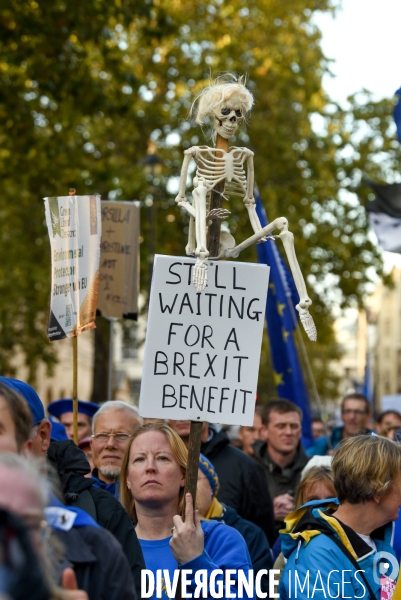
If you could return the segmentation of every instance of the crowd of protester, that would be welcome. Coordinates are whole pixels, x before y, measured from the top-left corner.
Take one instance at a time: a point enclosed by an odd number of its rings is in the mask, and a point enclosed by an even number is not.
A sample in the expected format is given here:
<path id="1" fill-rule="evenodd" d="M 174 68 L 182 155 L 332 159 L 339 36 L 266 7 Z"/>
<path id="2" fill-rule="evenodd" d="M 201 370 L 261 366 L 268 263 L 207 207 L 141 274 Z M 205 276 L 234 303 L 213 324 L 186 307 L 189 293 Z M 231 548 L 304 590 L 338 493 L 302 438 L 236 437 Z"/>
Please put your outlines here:
<path id="1" fill-rule="evenodd" d="M 190 426 L 190 422 L 142 419 L 136 408 L 122 401 L 108 401 L 101 405 L 78 401 L 78 445 L 74 443 L 72 399 L 57 400 L 45 408 L 36 391 L 24 381 L 0 377 L 0 600 L 134 600 L 146 596 L 142 571 L 163 575 L 152 597 L 175 597 L 172 586 L 179 571 L 193 573 L 186 577 L 187 592 L 193 594 L 200 582 L 197 573 L 204 573 L 203 590 L 207 597 L 215 597 L 209 581 L 219 584 L 220 597 L 256 597 L 256 590 L 270 598 L 274 591 L 281 598 L 392 598 L 401 593 L 396 584 L 401 553 L 401 445 L 396 434 L 401 428 L 401 414 L 394 410 L 383 412 L 372 425 L 370 403 L 362 394 L 350 393 L 341 402 L 341 426 L 332 428 L 318 416 L 312 420 L 313 443 L 304 449 L 302 442 L 302 411 L 292 402 L 281 399 L 256 407 L 253 425 L 230 430 L 215 424 L 203 423 L 195 508 L 190 494 L 184 494 Z M 259 586 L 239 594 L 239 571 L 249 575 Z M 230 590 L 226 590 L 225 572 L 232 572 Z"/>

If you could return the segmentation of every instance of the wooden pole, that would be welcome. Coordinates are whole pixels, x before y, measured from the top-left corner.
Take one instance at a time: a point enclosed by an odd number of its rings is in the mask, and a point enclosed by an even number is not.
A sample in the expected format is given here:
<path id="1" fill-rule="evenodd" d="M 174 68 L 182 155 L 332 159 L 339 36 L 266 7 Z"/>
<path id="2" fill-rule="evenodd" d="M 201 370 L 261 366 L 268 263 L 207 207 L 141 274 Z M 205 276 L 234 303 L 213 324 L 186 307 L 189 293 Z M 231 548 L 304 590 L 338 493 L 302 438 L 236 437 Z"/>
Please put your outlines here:
<path id="1" fill-rule="evenodd" d="M 73 420 L 74 440 L 75 444 L 78 444 L 78 380 L 78 337 L 76 336 L 72 338 L 73 344 Z"/>
<path id="2" fill-rule="evenodd" d="M 77 335 L 72 338 L 73 348 L 73 394 L 72 392 L 73 400 L 73 422 L 74 440 L 75 444 L 78 444 L 78 337 Z M 70 196 L 75 196 L 76 190 L 72 188 L 68 191 Z"/>
<path id="3" fill-rule="evenodd" d="M 185 494 L 190 493 L 193 499 L 193 504 L 195 509 L 196 495 L 197 491 L 198 467 L 201 443 L 202 422 L 197 422 L 191 421 L 188 451 L 188 460 L 185 485 Z M 182 517 L 185 521 L 185 505 L 184 508 L 184 513 Z"/>
<path id="4" fill-rule="evenodd" d="M 188 450 L 188 463 L 186 476 L 185 493 L 191 493 L 195 508 L 198 472 L 198 466 L 201 442 L 202 422 L 193 422 L 192 420 L 191 425 Z M 221 219 L 214 219 L 209 227 L 208 234 L 207 244 L 210 256 L 218 256 L 219 252 Z M 212 190 L 211 202 L 209 210 L 217 208 L 222 208 L 223 201 L 222 194 L 224 190 L 225 181 L 223 180 Z M 217 134 L 216 143 L 216 148 L 227 151 L 228 147 L 228 140 Z M 185 518 L 185 507 L 182 517 Z"/>
<path id="5" fill-rule="evenodd" d="M 203 422 L 191 421 L 188 451 L 188 459 L 185 486 L 185 494 L 190 493 L 193 499 L 193 505 L 195 510 L 196 502 L 197 485 L 198 473 L 198 467 L 201 443 L 201 438 Z M 207 238 L 207 247 L 211 257 L 216 257 L 219 255 L 221 219 L 213 219 L 209 228 Z M 212 192 L 209 210 L 217 208 L 222 208 L 223 201 L 222 194 L 224 192 L 225 182 L 224 180 L 215 186 Z M 228 140 L 217 134 L 215 148 L 227 151 L 228 147 Z M 178 581 L 175 600 L 181 600 L 181 575 Z M 185 501 L 184 504 L 184 511 L 181 516 L 185 521 Z"/>
<path id="6" fill-rule="evenodd" d="M 219 253 L 220 239 L 220 231 L 221 223 L 220 219 L 213 219 L 208 231 L 207 242 L 207 246 L 211 257 L 217 257 Z M 223 198 L 221 194 L 224 192 L 225 182 L 224 179 L 215 186 L 212 192 L 209 211 L 218 208 L 222 208 L 223 202 Z M 221 149 L 227 152 L 228 148 L 228 140 L 217 134 L 215 149 Z"/>
<path id="7" fill-rule="evenodd" d="M 114 354 L 114 322 L 117 320 L 111 316 L 109 319 L 110 328 L 109 343 L 109 354 L 108 377 L 108 383 L 107 400 L 113 400 L 113 389 L 112 385 L 113 375 L 113 370 L 114 360 L 113 362 Z"/>

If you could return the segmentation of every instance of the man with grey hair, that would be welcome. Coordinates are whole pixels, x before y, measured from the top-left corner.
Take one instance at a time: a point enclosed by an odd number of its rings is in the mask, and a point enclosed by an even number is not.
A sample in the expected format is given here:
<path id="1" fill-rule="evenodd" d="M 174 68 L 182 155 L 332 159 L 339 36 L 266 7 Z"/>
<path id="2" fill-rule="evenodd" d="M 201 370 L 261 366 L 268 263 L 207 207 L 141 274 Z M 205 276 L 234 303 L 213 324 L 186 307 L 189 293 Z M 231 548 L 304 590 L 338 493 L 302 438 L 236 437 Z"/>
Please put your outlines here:
<path id="1" fill-rule="evenodd" d="M 119 488 L 118 481 L 127 444 L 135 430 L 141 426 L 142 420 L 136 408 L 122 401 L 117 400 L 105 402 L 93 417 L 92 428 L 93 433 L 91 437 L 92 459 L 95 466 L 91 477 L 96 481 L 95 486 L 108 491 L 118 498 L 119 494 Z"/>
<path id="2" fill-rule="evenodd" d="M 13 451 L 24 450 L 23 442 L 28 442 L 27 447 L 31 448 L 32 454 L 42 460 L 43 466 L 46 460 L 53 471 L 58 473 L 65 504 L 72 506 L 71 511 L 81 507 L 103 528 L 111 532 L 119 543 L 128 561 L 135 584 L 138 599 L 141 597 L 141 570 L 145 568 L 143 556 L 131 519 L 118 500 L 106 491 L 95 488 L 93 479 L 84 477 L 91 470 L 84 454 L 71 440 L 51 441 L 51 424 L 45 417 L 43 404 L 34 389 L 23 381 L 0 377 L 0 397 L 2 393 L 2 385 L 10 388 L 7 396 L 14 391 L 20 393 L 28 404 L 31 414 L 23 418 L 21 407 L 18 407 L 18 396 L 11 400 L 9 413 L 14 421 L 14 425 L 5 419 L 8 415 L 4 412 L 0 416 L 0 450 Z M 117 595 L 112 595 L 107 585 L 102 586 L 108 600 L 125 598 L 114 585 L 114 590 Z M 104 597 L 101 593 L 94 592 L 93 599 L 98 600 Z M 90 581 L 100 585 L 100 578 L 91 578 Z M 20 416 L 16 419 L 13 414 L 18 410 Z M 14 432 L 14 441 L 8 432 Z M 113 543 L 109 543 L 109 548 L 113 549 Z M 105 557 L 107 553 L 99 548 Z M 110 565 L 116 564 L 111 560 Z M 3 394 L 8 390 L 3 390 Z"/>

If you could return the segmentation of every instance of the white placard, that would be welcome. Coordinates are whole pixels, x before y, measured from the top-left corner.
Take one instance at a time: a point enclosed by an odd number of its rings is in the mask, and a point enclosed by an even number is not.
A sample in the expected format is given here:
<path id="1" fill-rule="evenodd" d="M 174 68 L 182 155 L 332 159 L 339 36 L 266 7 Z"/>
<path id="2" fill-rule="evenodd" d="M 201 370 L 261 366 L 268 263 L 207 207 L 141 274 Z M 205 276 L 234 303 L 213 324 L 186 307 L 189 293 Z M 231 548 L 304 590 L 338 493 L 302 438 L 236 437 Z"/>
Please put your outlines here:
<path id="1" fill-rule="evenodd" d="M 155 259 L 149 310 L 139 409 L 143 417 L 215 422 L 238 425 L 252 425 L 253 421 L 269 274 L 269 267 L 265 265 L 225 261 L 208 261 L 208 286 L 204 292 L 196 292 L 191 282 L 194 259 L 156 255 Z"/>
<path id="2" fill-rule="evenodd" d="M 52 269 L 50 311 L 48 325 L 48 337 L 50 341 L 76 336 L 85 331 L 95 327 L 96 310 L 98 290 L 101 230 L 100 195 L 90 196 L 66 196 L 45 198 L 45 211 L 51 249 L 51 265 Z"/>

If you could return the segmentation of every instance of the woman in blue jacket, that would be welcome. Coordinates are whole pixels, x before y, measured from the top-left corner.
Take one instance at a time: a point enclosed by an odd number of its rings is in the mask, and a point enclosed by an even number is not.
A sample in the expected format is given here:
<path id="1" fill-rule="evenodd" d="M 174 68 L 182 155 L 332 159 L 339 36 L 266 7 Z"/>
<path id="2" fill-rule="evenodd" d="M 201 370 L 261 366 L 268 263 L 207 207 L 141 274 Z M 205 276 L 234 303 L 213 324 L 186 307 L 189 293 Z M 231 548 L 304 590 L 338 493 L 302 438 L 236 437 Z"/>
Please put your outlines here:
<path id="1" fill-rule="evenodd" d="M 378 436 L 359 435 L 343 441 L 336 451 L 333 459 L 334 485 L 339 499 L 316 501 L 310 502 L 286 517 L 286 529 L 282 533 L 282 550 L 288 560 L 280 583 L 280 598 L 313 598 L 317 600 L 325 598 L 363 598 L 369 600 L 391 597 L 398 575 L 398 564 L 390 544 L 392 523 L 397 518 L 401 499 L 401 447 L 392 441 Z"/>
<path id="2" fill-rule="evenodd" d="M 187 461 L 187 449 L 179 436 L 165 423 L 149 423 L 135 431 L 127 448 L 122 466 L 120 485 L 120 499 L 136 525 L 136 532 L 143 551 L 147 570 L 152 572 L 153 576 L 147 578 L 147 589 L 142 589 L 142 598 L 153 595 L 147 590 L 153 579 L 155 584 L 154 596 L 157 596 L 157 582 L 164 598 L 175 597 L 174 586 L 181 570 L 181 580 L 187 579 L 187 592 L 194 595 L 196 588 L 201 597 L 212 597 L 210 590 L 226 598 L 226 585 L 230 577 L 230 597 L 254 598 L 254 594 L 242 590 L 242 596 L 238 594 L 239 577 L 244 578 L 253 585 L 252 565 L 245 542 L 238 532 L 222 523 L 200 521 L 198 510 L 194 512 L 191 494 L 184 495 L 185 477 Z M 185 522 L 182 517 L 185 499 Z"/>

